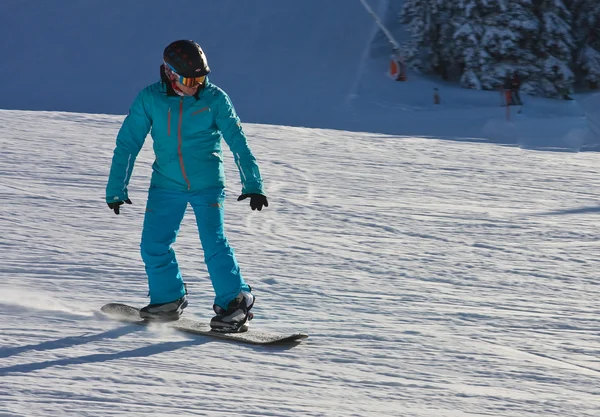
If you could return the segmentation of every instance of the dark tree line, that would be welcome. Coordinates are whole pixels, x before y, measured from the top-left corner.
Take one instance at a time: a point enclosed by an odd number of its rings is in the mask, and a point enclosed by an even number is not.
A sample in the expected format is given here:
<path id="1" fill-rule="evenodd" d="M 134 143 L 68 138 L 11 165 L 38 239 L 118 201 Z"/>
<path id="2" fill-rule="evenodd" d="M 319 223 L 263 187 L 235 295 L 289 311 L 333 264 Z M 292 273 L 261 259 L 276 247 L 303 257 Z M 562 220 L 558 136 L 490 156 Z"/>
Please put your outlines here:
<path id="1" fill-rule="evenodd" d="M 562 96 L 570 92 L 577 86 L 596 88 L 600 80 L 600 1 L 596 0 L 405 0 L 399 19 L 409 28 L 413 40 L 406 45 L 405 55 L 409 65 L 425 72 L 434 72 L 446 79 L 457 78 L 464 87 L 479 89 L 497 89 L 507 78 L 517 73 L 522 81 L 522 90 L 529 94 L 556 97 Z"/>

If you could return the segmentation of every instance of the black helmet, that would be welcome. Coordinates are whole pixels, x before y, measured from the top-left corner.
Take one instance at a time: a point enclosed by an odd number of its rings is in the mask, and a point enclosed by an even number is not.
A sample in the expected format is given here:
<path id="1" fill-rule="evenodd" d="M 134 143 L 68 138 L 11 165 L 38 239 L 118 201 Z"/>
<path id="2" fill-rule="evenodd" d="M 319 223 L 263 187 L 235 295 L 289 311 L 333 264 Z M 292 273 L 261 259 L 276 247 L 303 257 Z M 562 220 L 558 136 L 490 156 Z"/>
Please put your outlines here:
<path id="1" fill-rule="evenodd" d="M 206 75 L 210 72 L 206 57 L 201 47 L 195 42 L 191 40 L 178 40 L 168 45 L 165 49 L 163 55 L 164 61 L 179 75 L 185 77 L 198 77 Z"/>

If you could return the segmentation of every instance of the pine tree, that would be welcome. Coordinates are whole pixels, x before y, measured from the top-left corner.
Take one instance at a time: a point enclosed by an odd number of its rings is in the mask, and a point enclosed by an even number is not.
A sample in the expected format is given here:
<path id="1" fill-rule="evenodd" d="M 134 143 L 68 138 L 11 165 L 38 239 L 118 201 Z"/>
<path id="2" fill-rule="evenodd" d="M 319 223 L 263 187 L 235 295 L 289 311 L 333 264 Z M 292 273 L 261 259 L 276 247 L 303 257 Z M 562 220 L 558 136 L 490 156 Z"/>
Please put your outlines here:
<path id="1" fill-rule="evenodd" d="M 489 57 L 483 50 L 481 43 L 484 31 L 482 14 L 477 4 L 480 0 L 460 0 L 457 5 L 456 16 L 457 27 L 453 37 L 455 46 L 455 53 L 463 69 L 460 84 L 466 88 L 482 89 L 482 85 L 480 77 L 485 67 L 489 62 Z"/>
<path id="2" fill-rule="evenodd" d="M 461 83 L 464 87 L 479 89 L 496 89 L 516 73 L 522 81 L 522 90 L 526 93 L 557 97 L 565 96 L 572 91 L 575 80 L 574 67 L 589 84 L 600 84 L 600 2 L 596 0 L 406 0 L 401 13 L 402 22 L 408 25 L 413 37 L 413 42 L 407 53 L 409 63 L 424 70 L 432 69 L 442 74 L 450 68 L 459 68 L 462 74 Z"/>
<path id="3" fill-rule="evenodd" d="M 574 73 L 571 68 L 575 46 L 571 29 L 572 17 L 571 13 L 564 4 L 564 0 L 536 0 L 534 6 L 540 21 L 540 32 L 535 53 L 540 57 L 540 70 L 536 78 L 539 93 L 549 97 L 555 97 L 566 96 L 572 91 L 575 79 Z"/>
<path id="4" fill-rule="evenodd" d="M 535 57 L 531 52 L 530 40 L 538 30 L 538 23 L 532 11 L 531 0 L 466 0 L 462 0 L 458 2 L 458 10 L 462 15 L 456 32 L 454 36 L 455 48 L 464 64 L 464 70 L 461 82 L 464 87 L 472 88 L 495 89 L 502 85 L 504 80 L 516 73 L 527 75 L 534 72 Z"/>
<path id="5" fill-rule="evenodd" d="M 405 57 L 409 65 L 426 72 L 432 71 L 441 74 L 443 78 L 447 78 L 447 72 L 452 63 L 452 41 L 453 29 L 449 21 L 450 15 L 448 5 L 452 3 L 445 0 L 405 0 L 399 19 L 407 25 L 412 35 L 412 40 L 407 46 Z"/>
<path id="6" fill-rule="evenodd" d="M 572 30 L 576 47 L 576 55 L 575 62 L 578 72 L 583 80 L 592 88 L 596 88 L 600 82 L 600 3 L 596 0 L 571 0 L 568 5 L 573 15 L 573 28 Z"/>
<path id="7" fill-rule="evenodd" d="M 517 74 L 523 83 L 522 90 L 526 93 L 531 93 L 535 90 L 530 81 L 534 74 L 538 73 L 537 57 L 534 52 L 534 47 L 540 28 L 540 21 L 534 13 L 532 0 L 512 0 L 504 5 L 506 11 L 496 18 L 496 27 L 500 28 L 504 36 L 504 41 L 500 43 L 499 52 L 493 54 L 496 61 L 495 75 L 499 77 L 505 77 Z M 494 44 L 488 43 L 488 47 L 492 50 L 496 49 Z"/>

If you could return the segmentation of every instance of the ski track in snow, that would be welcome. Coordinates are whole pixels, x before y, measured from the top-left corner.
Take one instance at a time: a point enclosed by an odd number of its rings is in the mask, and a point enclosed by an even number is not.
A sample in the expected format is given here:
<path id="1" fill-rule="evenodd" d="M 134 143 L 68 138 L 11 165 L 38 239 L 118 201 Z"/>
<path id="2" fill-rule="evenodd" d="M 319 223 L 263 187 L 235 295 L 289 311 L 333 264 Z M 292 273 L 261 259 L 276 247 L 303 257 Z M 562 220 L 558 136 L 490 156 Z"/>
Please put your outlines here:
<path id="1" fill-rule="evenodd" d="M 257 294 L 255 329 L 307 331 L 311 338 L 292 348 L 251 347 L 188 336 L 158 326 L 145 329 L 104 319 L 97 311 L 104 303 L 113 301 L 144 305 L 147 288 L 138 246 L 152 158 L 149 139 L 137 162 L 130 188 L 133 204 L 116 217 L 107 209 L 103 198 L 115 137 L 123 117 L 61 113 L 0 111 L 1 132 L 0 187 L 3 204 L 1 224 L 0 342 L 0 416 L 224 416 L 235 415 L 262 416 L 600 416 L 600 291 L 598 281 L 600 190 L 596 155 L 523 151 L 515 147 L 251 124 L 245 127 L 264 176 L 271 207 L 258 214 L 244 204 L 235 202 L 240 185 L 232 158 L 225 149 L 228 180 L 227 231 L 245 276 Z M 209 318 L 213 298 L 191 212 L 185 218 L 175 249 L 191 293 L 187 315 Z"/>

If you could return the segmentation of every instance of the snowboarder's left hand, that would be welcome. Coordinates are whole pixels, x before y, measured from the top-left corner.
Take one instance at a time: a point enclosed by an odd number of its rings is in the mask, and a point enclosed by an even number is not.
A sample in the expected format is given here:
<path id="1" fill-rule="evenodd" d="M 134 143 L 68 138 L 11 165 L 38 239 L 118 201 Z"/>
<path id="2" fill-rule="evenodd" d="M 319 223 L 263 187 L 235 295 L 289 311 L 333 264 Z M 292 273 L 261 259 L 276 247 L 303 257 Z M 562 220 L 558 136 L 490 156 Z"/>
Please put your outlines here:
<path id="1" fill-rule="evenodd" d="M 261 211 L 263 207 L 268 207 L 268 201 L 266 196 L 261 194 L 253 193 L 248 194 L 243 194 L 238 197 L 237 201 L 241 201 L 247 198 L 250 198 L 250 206 L 252 210 L 256 210 Z"/>

